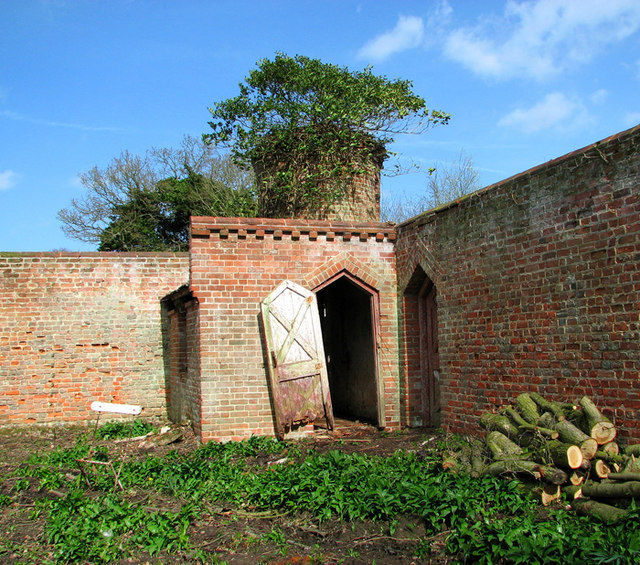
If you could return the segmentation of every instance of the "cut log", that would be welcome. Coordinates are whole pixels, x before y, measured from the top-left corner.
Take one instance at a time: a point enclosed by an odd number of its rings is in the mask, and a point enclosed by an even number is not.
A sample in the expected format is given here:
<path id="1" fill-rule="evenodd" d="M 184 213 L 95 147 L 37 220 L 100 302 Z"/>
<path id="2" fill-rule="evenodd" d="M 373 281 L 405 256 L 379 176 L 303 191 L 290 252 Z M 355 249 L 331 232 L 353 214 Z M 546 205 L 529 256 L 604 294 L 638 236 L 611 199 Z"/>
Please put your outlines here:
<path id="1" fill-rule="evenodd" d="M 558 420 L 554 417 L 552 413 L 548 412 L 543 412 L 540 417 L 538 423 L 541 426 L 551 429 L 555 429 L 555 425 L 557 424 Z"/>
<path id="2" fill-rule="evenodd" d="M 151 436 L 141 443 L 141 447 L 159 447 L 164 446 L 170 444 L 179 440 L 183 437 L 183 432 L 179 429 L 174 429 L 161 434 L 156 436 Z"/>
<path id="3" fill-rule="evenodd" d="M 635 473 L 640 472 L 640 459 L 635 457 L 636 456 L 631 455 L 625 466 L 623 468 L 624 472 L 628 472 Z"/>
<path id="4" fill-rule="evenodd" d="M 626 516 L 627 512 L 623 510 L 610 505 L 581 497 L 572 501 L 571 506 L 578 514 L 596 517 L 606 522 L 611 523 L 616 522 L 622 519 Z"/>
<path id="5" fill-rule="evenodd" d="M 617 481 L 636 481 L 640 482 L 640 472 L 620 472 L 616 473 L 610 473 L 608 476 L 609 479 Z"/>
<path id="6" fill-rule="evenodd" d="M 610 473 L 612 472 L 610 467 L 601 459 L 596 459 L 593 463 L 591 467 L 591 474 L 593 478 L 599 479 L 603 479 L 607 478 Z"/>
<path id="7" fill-rule="evenodd" d="M 636 499 L 640 498 L 640 481 L 629 481 L 627 482 L 588 483 L 583 486 L 583 494 L 585 497 L 599 499 L 607 499 L 632 498 Z"/>
<path id="8" fill-rule="evenodd" d="M 569 481 L 572 486 L 578 486 L 583 484 L 588 474 L 588 471 L 579 470 L 575 470 L 569 474 Z"/>
<path id="9" fill-rule="evenodd" d="M 487 431 L 498 431 L 512 439 L 518 436 L 519 432 L 517 427 L 504 415 L 491 413 L 483 413 L 480 418 L 480 423 Z"/>
<path id="10" fill-rule="evenodd" d="M 483 452 L 484 452 L 484 446 L 480 440 L 475 439 L 470 443 L 471 455 L 470 459 L 471 465 L 471 476 L 476 478 L 482 475 L 486 466 L 486 464 Z"/>
<path id="11" fill-rule="evenodd" d="M 598 409 L 592 401 L 585 395 L 580 401 L 587 428 L 586 432 L 592 437 L 601 445 L 611 442 L 616 436 L 616 428 Z"/>
<path id="12" fill-rule="evenodd" d="M 536 425 L 540 418 L 536 404 L 526 392 L 521 394 L 516 397 L 516 405 L 520 413 L 524 419 L 531 424 Z"/>
<path id="13" fill-rule="evenodd" d="M 540 494 L 541 501 L 544 506 L 548 506 L 553 503 L 561 499 L 561 489 L 560 485 L 549 485 L 547 484 L 542 487 Z"/>
<path id="14" fill-rule="evenodd" d="M 546 450 L 554 464 L 563 468 L 576 469 L 580 468 L 582 466 L 584 459 L 582 452 L 578 446 L 561 442 L 556 440 L 551 440 L 546 443 Z"/>
<path id="15" fill-rule="evenodd" d="M 573 500 L 582 497 L 582 488 L 577 485 L 569 485 L 562 488 L 563 493 L 568 500 Z"/>
<path id="16" fill-rule="evenodd" d="M 619 455 L 620 451 L 618 442 L 612 441 L 603 445 L 602 445 L 601 449 L 605 452 L 614 455 Z"/>
<path id="17" fill-rule="evenodd" d="M 578 446 L 586 459 L 592 459 L 596 454 L 598 447 L 597 441 L 593 438 L 590 437 L 568 420 L 563 420 L 565 421 L 555 423 L 554 428 L 559 432 L 560 440 L 566 443 L 569 443 Z"/>
<path id="18" fill-rule="evenodd" d="M 628 461 L 628 457 L 625 455 L 618 455 L 612 454 L 607 452 L 600 448 L 596 453 L 594 458 L 599 459 L 604 461 L 611 466 L 613 464 L 617 465 L 621 468 L 625 467 Z"/>
<path id="19" fill-rule="evenodd" d="M 629 445 L 624 449 L 624 453 L 631 456 L 632 455 L 638 457 L 640 457 L 640 444 L 631 444 L 633 445 Z"/>
<path id="20" fill-rule="evenodd" d="M 552 414 L 558 422 L 567 419 L 564 411 L 559 403 L 549 402 L 536 392 L 533 392 L 528 394 L 539 408 L 541 413 L 548 412 Z"/>
<path id="21" fill-rule="evenodd" d="M 509 417 L 512 421 L 519 429 L 533 432 L 552 439 L 558 439 L 559 435 L 557 431 L 529 423 L 514 409 L 510 407 L 506 407 L 503 411 L 505 415 Z"/>
<path id="22" fill-rule="evenodd" d="M 516 458 L 522 456 L 523 452 L 522 448 L 502 433 L 497 431 L 492 431 L 487 434 L 486 443 L 493 455 L 494 459 L 499 460 L 503 459 Z"/>
<path id="23" fill-rule="evenodd" d="M 564 484 L 567 480 L 567 474 L 562 470 L 552 467 L 541 465 L 532 461 L 522 460 L 511 460 L 509 461 L 497 461 L 487 467 L 486 473 L 494 476 L 513 475 L 517 475 L 521 474 L 531 476 L 537 479 L 542 479 L 549 483 L 559 485 Z"/>

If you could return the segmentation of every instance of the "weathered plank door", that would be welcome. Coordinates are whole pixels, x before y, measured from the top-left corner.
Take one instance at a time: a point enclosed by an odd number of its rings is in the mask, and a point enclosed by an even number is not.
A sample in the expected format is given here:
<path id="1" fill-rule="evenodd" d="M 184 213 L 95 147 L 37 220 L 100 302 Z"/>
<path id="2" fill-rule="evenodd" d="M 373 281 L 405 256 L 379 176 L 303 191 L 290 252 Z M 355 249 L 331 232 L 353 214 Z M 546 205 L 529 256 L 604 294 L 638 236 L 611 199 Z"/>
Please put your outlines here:
<path id="1" fill-rule="evenodd" d="M 420 295 L 421 300 L 420 307 L 421 349 L 422 387 L 422 416 L 424 425 L 433 426 L 440 426 L 440 401 L 439 378 L 440 371 L 438 333 L 437 300 L 437 294 L 436 287 L 428 280 L 421 290 Z"/>
<path id="2" fill-rule="evenodd" d="M 310 423 L 324 417 L 327 425 L 332 430 L 334 422 L 316 297 L 313 293 L 290 281 L 283 281 L 262 303 L 262 316 L 268 356 L 268 370 L 274 403 L 277 435 L 281 437 L 294 425 Z"/>

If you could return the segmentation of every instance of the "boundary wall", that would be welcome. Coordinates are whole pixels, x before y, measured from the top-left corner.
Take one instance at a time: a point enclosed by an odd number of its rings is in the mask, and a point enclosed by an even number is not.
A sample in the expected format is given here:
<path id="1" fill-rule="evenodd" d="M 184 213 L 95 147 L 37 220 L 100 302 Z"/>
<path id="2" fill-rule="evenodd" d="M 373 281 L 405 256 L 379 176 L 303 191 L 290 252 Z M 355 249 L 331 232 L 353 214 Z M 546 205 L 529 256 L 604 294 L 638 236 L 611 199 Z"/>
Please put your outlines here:
<path id="1" fill-rule="evenodd" d="M 421 386 L 410 347 L 417 333 L 411 306 L 415 280 L 428 279 L 437 287 L 440 373 L 440 395 L 443 424 L 455 432 L 478 433 L 478 418 L 481 413 L 513 402 L 520 392 L 535 391 L 552 400 L 576 402 L 588 394 L 620 428 L 624 437 L 640 439 L 640 243 L 640 125 L 501 182 L 441 208 L 423 214 L 399 226 L 396 250 L 400 307 L 406 313 L 402 322 L 404 379 L 406 391 Z"/>
<path id="2" fill-rule="evenodd" d="M 38 423 L 85 422 L 95 417 L 88 408 L 93 400 L 143 405 L 145 416 L 164 415 L 166 406 L 160 299 L 165 295 L 188 282 L 188 254 L 155 253 L 0 253 L 0 425 Z"/>

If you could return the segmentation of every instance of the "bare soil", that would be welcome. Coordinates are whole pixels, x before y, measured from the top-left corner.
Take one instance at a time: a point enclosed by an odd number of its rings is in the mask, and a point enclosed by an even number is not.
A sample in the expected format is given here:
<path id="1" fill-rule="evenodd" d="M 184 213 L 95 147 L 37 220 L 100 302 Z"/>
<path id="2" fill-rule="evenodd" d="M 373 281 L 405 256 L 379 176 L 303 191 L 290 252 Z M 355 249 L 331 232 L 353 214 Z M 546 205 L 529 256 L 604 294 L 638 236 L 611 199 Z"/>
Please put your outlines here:
<path id="1" fill-rule="evenodd" d="M 370 564 L 387 565 L 421 563 L 446 563 L 450 561 L 441 551 L 445 541 L 443 535 L 429 539 L 432 555 L 439 554 L 438 559 L 422 560 L 415 557 L 416 549 L 425 535 L 424 527 L 417 516 L 400 516 L 394 523 L 361 521 L 348 523 L 336 520 L 320 523 L 302 508 L 295 515 L 272 512 L 248 512 L 235 508 L 212 505 L 193 522 L 189 533 L 192 547 L 207 552 L 207 562 L 239 565 L 330 564 Z M 12 493 L 13 503 L 0 507 L 0 563 L 49 563 L 54 548 L 47 545 L 44 536 L 45 516 L 34 513 L 37 499 L 60 495 L 40 488 L 37 479 L 28 478 L 29 484 L 16 499 L 14 483 L 21 479 L 19 469 L 30 455 L 62 447 L 72 447 L 80 433 L 86 433 L 87 429 L 70 427 L 0 429 L 0 495 Z M 340 421 L 333 432 L 317 430 L 303 438 L 292 440 L 304 449 L 313 449 L 319 452 L 335 450 L 385 456 L 400 450 L 418 451 L 437 439 L 437 432 L 427 429 L 385 433 L 365 424 Z M 140 441 L 121 442 L 107 441 L 95 443 L 107 445 L 114 458 L 144 458 L 148 454 L 160 455 L 176 450 L 183 452 L 194 450 L 199 445 L 189 428 L 184 428 L 182 440 L 166 446 L 154 448 L 142 446 Z M 142 554 L 134 558 L 122 559 L 113 563 L 193 563 L 198 561 L 188 555 L 161 555 L 155 558 Z M 183 503 L 179 500 L 157 495 L 153 500 L 144 500 L 150 512 L 159 509 L 177 511 Z M 254 466 L 268 465 L 270 456 L 266 455 L 246 462 Z M 284 539 L 272 539 L 269 534 L 279 530 Z"/>

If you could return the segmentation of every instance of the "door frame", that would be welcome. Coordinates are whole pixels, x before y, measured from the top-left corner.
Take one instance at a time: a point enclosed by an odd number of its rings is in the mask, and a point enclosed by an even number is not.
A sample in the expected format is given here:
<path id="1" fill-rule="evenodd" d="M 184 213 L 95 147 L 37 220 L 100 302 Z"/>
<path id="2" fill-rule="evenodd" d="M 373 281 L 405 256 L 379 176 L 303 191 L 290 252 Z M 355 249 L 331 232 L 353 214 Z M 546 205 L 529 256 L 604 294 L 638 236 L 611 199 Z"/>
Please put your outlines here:
<path id="1" fill-rule="evenodd" d="M 372 333 L 374 357 L 374 372 L 375 386 L 377 397 L 377 411 L 378 427 L 384 428 L 386 423 L 385 414 L 386 414 L 385 407 L 384 384 L 383 380 L 380 376 L 380 370 L 381 364 L 380 360 L 381 340 L 379 305 L 379 294 L 377 290 L 366 283 L 346 270 L 342 270 L 312 289 L 313 293 L 317 295 L 317 293 L 338 280 L 344 277 L 367 293 L 369 296 L 369 300 L 372 328 Z"/>

